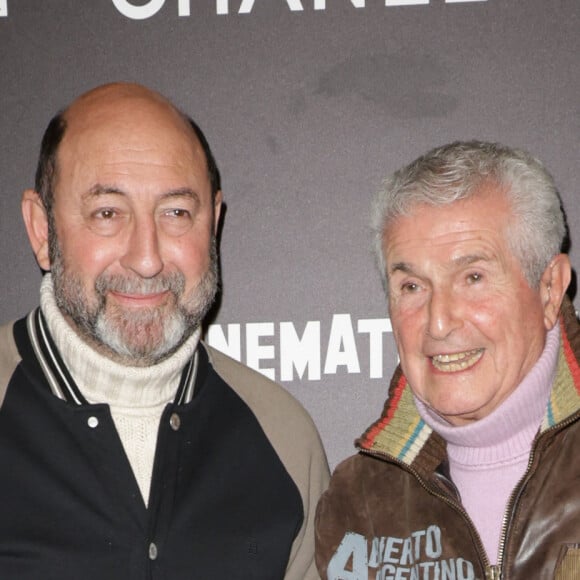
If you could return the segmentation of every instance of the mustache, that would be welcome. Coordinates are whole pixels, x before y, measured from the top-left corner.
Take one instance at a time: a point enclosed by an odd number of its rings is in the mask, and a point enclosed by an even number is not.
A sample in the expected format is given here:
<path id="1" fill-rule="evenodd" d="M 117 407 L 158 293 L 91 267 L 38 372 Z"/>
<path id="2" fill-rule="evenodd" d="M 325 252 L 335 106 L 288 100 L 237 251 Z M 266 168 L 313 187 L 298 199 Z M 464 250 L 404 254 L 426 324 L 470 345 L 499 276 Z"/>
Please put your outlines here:
<path id="1" fill-rule="evenodd" d="M 137 276 L 112 275 L 100 274 L 96 280 L 95 285 L 96 292 L 103 298 L 108 291 L 130 294 L 153 294 L 168 291 L 172 292 L 176 297 L 181 295 L 184 291 L 185 287 L 185 277 L 181 272 L 168 273 L 170 274 L 159 275 L 152 278 L 141 278 Z"/>

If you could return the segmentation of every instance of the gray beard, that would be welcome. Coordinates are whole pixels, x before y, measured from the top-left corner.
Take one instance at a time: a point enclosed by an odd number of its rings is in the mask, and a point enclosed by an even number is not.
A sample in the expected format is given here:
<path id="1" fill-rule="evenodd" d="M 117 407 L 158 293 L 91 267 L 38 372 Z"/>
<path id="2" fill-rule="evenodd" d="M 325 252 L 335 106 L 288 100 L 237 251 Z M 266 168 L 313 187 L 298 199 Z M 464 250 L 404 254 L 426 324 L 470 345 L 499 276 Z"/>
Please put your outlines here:
<path id="1" fill-rule="evenodd" d="M 210 264 L 197 285 L 188 296 L 184 296 L 185 276 L 178 272 L 146 279 L 135 276 L 99 275 L 95 282 L 96 304 L 90 304 L 80 279 L 76 274 L 67 271 L 56 236 L 53 231 L 49 233 L 49 245 L 56 304 L 63 313 L 68 316 L 79 334 L 106 356 L 122 364 L 136 366 L 148 366 L 161 362 L 177 350 L 191 335 L 201 323 L 214 301 L 218 286 L 218 273 L 216 241 L 212 234 L 210 250 Z M 169 312 L 163 307 L 134 310 L 124 309 L 110 304 L 107 308 L 106 295 L 109 290 L 128 293 L 152 293 L 169 291 L 172 307 Z"/>

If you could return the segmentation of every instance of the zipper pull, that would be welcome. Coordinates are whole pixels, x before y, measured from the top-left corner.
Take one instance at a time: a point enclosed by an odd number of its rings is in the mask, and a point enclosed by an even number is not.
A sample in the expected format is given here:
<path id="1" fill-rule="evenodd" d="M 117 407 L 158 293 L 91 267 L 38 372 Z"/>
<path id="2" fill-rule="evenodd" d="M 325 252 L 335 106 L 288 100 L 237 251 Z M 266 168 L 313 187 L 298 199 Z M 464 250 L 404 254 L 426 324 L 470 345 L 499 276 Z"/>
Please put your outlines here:
<path id="1" fill-rule="evenodd" d="M 486 580 L 501 580 L 501 570 L 500 566 L 496 565 L 493 565 L 486 568 Z"/>

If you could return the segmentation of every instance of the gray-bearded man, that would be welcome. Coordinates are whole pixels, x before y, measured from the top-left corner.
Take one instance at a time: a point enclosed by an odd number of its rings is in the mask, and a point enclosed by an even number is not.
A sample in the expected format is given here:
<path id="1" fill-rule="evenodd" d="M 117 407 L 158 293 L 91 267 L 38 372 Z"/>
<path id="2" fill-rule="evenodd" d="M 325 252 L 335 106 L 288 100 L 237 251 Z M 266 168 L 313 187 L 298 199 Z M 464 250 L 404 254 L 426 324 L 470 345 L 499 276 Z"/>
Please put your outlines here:
<path id="1" fill-rule="evenodd" d="M 318 434 L 306 412 L 282 388 L 200 342 L 201 323 L 216 295 L 218 279 L 215 237 L 222 199 L 217 168 L 207 142 L 197 125 L 159 94 L 135 84 L 116 83 L 99 87 L 83 95 L 50 122 L 43 139 L 34 190 L 24 192 L 22 210 L 32 249 L 44 272 L 39 307 L 26 318 L 0 328 L 0 498 L 0 577 L 8 580 L 283 579 L 315 578 L 312 511 L 327 482 L 328 468 Z"/>
<path id="2" fill-rule="evenodd" d="M 571 276 L 569 258 L 562 251 L 566 231 L 561 202 L 552 179 L 540 162 L 523 152 L 492 143 L 460 142 L 434 149 L 389 178 L 376 200 L 374 222 L 378 257 L 387 290 L 389 311 L 400 360 L 382 416 L 357 442 L 360 453 L 342 463 L 336 470 L 317 510 L 317 562 L 322 577 L 329 580 L 460 579 L 544 580 L 580 578 L 580 332 L 573 305 L 565 295 Z"/>

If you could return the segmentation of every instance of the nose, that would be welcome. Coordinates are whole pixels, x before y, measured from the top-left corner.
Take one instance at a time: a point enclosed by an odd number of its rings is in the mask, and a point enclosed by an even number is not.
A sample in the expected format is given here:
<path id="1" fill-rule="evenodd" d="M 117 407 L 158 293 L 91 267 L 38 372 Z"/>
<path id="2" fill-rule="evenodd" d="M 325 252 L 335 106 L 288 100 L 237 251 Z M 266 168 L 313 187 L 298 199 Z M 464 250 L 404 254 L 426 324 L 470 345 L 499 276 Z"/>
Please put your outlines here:
<path id="1" fill-rule="evenodd" d="M 463 323 L 461 312 L 461 306 L 458 299 L 448 290 L 439 290 L 433 289 L 430 298 L 428 308 L 428 332 L 431 337 L 438 340 L 442 340 L 448 337 L 454 331 L 462 327 Z"/>
<path id="2" fill-rule="evenodd" d="M 129 234 L 125 251 L 120 261 L 122 266 L 127 269 L 132 271 L 143 278 L 151 278 L 160 273 L 163 268 L 163 263 L 161 255 L 158 234 L 156 225 L 154 219 L 143 219 L 134 222 L 133 227 Z"/>

